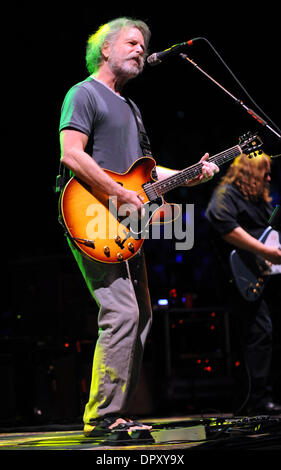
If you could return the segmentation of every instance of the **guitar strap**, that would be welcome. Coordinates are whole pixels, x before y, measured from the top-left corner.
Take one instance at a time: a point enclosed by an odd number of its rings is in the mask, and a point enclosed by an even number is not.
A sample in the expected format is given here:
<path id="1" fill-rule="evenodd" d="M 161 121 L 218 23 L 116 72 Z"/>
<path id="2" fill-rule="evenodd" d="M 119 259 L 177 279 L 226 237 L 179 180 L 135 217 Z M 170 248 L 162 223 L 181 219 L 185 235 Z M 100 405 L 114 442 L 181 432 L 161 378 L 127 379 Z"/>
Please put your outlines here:
<path id="1" fill-rule="evenodd" d="M 56 177 L 54 192 L 56 193 L 60 193 L 64 187 L 65 186 L 66 178 L 66 167 L 62 163 L 60 159 L 59 167 L 59 171 L 57 176 Z"/>
<path id="2" fill-rule="evenodd" d="M 142 119 L 141 118 L 138 114 L 134 105 L 130 99 L 126 97 L 126 102 L 130 107 L 132 112 L 135 119 L 136 124 L 138 132 L 140 146 L 142 150 L 142 156 L 152 156 L 152 154 L 149 140 L 143 125 Z"/>
<path id="3" fill-rule="evenodd" d="M 276 230 L 281 232 L 281 208 L 280 204 L 278 204 L 273 211 L 268 222 L 271 227 Z"/>
<path id="4" fill-rule="evenodd" d="M 126 101 L 130 107 L 132 112 L 135 119 L 136 124 L 138 132 L 139 143 L 142 151 L 142 156 L 145 156 L 152 157 L 152 153 L 149 139 L 146 132 L 141 118 L 137 112 L 135 107 L 132 101 L 128 98 L 126 98 Z M 152 171 L 152 176 L 154 180 L 158 180 L 157 175 L 155 167 Z"/>

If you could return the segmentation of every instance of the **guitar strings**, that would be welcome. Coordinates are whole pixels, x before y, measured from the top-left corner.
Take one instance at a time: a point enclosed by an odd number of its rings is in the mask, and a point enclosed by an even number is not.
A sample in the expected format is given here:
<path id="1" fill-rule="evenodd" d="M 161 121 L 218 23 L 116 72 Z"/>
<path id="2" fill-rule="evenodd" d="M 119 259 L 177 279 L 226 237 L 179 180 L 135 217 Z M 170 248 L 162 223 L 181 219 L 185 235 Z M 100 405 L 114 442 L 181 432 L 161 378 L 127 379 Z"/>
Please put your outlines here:
<path id="1" fill-rule="evenodd" d="M 158 194 L 158 189 L 160 190 L 160 194 L 165 192 L 187 182 L 188 180 L 192 179 L 197 176 L 202 170 L 203 162 L 199 162 L 187 168 L 176 174 L 169 177 L 163 181 L 158 181 L 151 184 Z M 241 153 L 241 149 L 239 146 L 235 146 L 225 151 L 220 153 L 207 159 L 210 162 L 215 162 L 219 165 L 228 161 Z"/>
<path id="2" fill-rule="evenodd" d="M 162 181 L 156 181 L 153 183 L 151 183 L 151 192 L 148 187 L 146 191 L 144 189 L 137 191 L 138 196 L 145 195 L 153 198 L 154 192 L 155 190 L 158 196 L 177 187 L 183 184 L 197 176 L 201 173 L 203 164 L 205 162 L 199 162 L 183 170 L 178 173 L 171 176 Z M 241 154 L 241 147 L 237 145 L 227 150 L 215 155 L 208 158 L 207 162 L 214 162 L 219 165 L 220 165 L 232 159 Z"/>

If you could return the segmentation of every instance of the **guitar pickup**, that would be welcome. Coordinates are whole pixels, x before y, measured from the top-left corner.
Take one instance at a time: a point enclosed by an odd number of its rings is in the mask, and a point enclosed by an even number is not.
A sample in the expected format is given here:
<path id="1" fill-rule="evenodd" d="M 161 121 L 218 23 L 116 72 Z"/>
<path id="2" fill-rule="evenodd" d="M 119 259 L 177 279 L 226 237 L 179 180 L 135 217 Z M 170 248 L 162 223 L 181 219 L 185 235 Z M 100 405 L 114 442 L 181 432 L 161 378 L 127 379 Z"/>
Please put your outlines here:
<path id="1" fill-rule="evenodd" d="M 142 186 L 145 192 L 147 197 L 148 197 L 150 201 L 153 201 L 159 197 L 159 196 L 155 190 L 150 182 L 148 182 L 142 185 Z"/>

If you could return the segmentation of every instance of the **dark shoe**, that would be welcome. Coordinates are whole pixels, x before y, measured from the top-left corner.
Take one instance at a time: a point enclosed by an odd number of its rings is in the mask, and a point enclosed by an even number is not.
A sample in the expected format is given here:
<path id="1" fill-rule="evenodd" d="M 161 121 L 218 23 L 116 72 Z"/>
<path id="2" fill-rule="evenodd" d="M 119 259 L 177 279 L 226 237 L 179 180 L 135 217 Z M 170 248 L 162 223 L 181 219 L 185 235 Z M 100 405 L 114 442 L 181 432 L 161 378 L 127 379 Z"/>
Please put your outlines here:
<path id="1" fill-rule="evenodd" d="M 151 427 L 138 422 L 139 421 L 134 421 L 127 418 L 123 418 L 114 416 L 108 416 L 101 419 L 96 420 L 93 425 L 86 424 L 84 427 L 84 437 L 105 437 L 116 431 L 120 432 L 121 431 L 129 432 L 150 431 Z"/>

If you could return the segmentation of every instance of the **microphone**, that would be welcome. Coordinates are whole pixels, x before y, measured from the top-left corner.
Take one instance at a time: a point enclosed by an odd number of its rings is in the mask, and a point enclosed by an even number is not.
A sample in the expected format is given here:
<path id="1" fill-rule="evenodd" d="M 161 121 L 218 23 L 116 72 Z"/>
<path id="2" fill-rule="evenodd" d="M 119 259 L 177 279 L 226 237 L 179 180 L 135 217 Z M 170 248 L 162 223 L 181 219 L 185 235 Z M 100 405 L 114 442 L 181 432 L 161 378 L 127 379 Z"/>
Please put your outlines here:
<path id="1" fill-rule="evenodd" d="M 195 38 L 188 41 L 174 45 L 167 49 L 163 51 L 156 53 L 151 54 L 147 59 L 147 63 L 152 66 L 153 66 L 157 65 L 161 63 L 163 59 L 165 59 L 168 55 L 173 54 L 179 51 L 184 48 L 184 47 L 193 45 L 193 43 L 199 39 L 201 38 Z"/>

